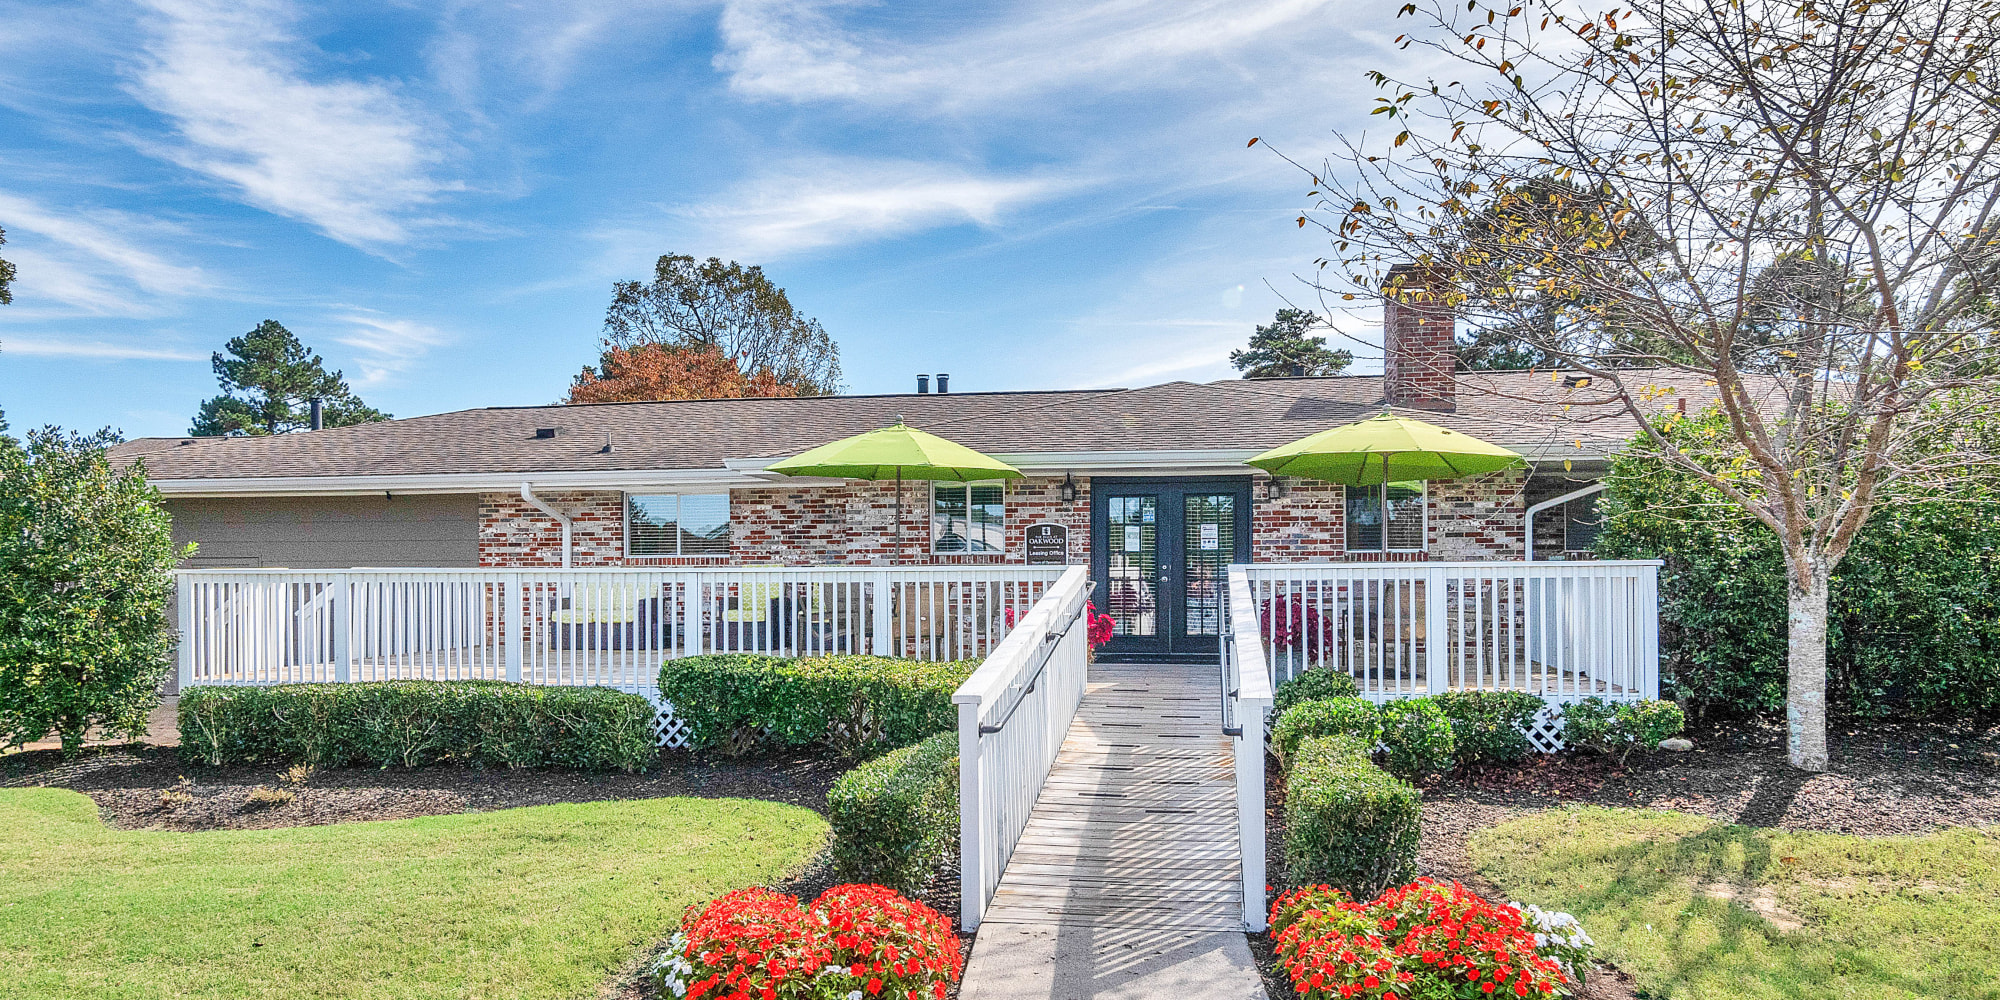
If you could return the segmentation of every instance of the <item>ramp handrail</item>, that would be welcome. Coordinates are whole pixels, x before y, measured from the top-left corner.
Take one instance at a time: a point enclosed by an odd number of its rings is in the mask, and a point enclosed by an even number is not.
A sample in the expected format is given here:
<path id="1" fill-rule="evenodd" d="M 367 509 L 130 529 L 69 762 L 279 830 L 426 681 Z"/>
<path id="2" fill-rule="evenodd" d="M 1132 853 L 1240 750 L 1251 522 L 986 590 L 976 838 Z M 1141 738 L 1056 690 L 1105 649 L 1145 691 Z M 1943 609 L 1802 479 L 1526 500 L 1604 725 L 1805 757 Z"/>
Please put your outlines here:
<path id="1" fill-rule="evenodd" d="M 1010 859 L 1081 702 L 1088 678 L 1088 630 L 1077 628 L 1090 592 L 1087 570 L 1070 566 L 952 696 L 959 713 L 961 926 L 976 929 Z"/>

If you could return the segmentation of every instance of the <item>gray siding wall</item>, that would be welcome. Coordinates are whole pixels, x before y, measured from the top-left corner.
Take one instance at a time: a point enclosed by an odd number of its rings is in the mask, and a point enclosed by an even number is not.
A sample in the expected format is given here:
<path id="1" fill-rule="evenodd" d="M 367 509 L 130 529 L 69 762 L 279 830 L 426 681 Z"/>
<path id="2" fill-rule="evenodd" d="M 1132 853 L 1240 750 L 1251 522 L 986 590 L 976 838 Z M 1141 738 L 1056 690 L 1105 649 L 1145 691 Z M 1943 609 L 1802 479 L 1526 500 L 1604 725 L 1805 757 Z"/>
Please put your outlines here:
<path id="1" fill-rule="evenodd" d="M 380 567 L 472 567 L 478 564 L 479 515 L 477 494 L 380 497 L 191 498 L 166 500 L 176 544 L 195 542 L 199 549 L 184 565 L 188 568 L 263 567 L 313 568 Z"/>

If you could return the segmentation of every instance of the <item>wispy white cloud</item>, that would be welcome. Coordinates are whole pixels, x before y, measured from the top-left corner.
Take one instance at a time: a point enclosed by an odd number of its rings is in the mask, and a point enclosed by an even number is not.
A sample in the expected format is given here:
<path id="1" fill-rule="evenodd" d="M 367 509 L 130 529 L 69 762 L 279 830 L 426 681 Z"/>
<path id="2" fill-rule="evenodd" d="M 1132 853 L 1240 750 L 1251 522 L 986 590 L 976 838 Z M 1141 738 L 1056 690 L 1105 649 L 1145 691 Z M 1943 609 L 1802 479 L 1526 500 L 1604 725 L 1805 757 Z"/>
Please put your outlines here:
<path id="1" fill-rule="evenodd" d="M 447 342 L 451 338 L 434 327 L 413 321 L 387 317 L 369 310 L 357 309 L 335 318 L 347 328 L 333 337 L 335 341 L 357 351 L 360 374 L 352 380 L 357 388 L 379 386 L 404 371 L 435 348 Z"/>
<path id="2" fill-rule="evenodd" d="M 19 268 L 15 291 L 21 306 L 47 313 L 52 303 L 62 312 L 109 316 L 144 316 L 158 313 L 162 300 L 211 291 L 215 284 L 201 268 L 177 262 L 142 245 L 133 235 L 143 233 L 163 235 L 177 232 L 176 228 L 148 218 L 94 208 L 55 208 L 25 197 L 0 191 L 0 220 L 8 231 L 7 257 Z"/>
<path id="3" fill-rule="evenodd" d="M 182 166 L 217 179 L 232 188 L 249 204 L 309 223 L 336 240 L 366 249 L 406 242 L 424 210 L 457 185 L 434 176 L 445 156 L 438 125 L 390 82 L 310 78 L 306 61 L 317 52 L 290 30 L 297 13 L 281 0 L 149 0 L 151 37 L 129 87 L 136 98 L 174 123 L 179 140 L 148 149 Z"/>
<path id="4" fill-rule="evenodd" d="M 668 211 L 691 226 L 701 245 L 716 253 L 762 261 L 834 246 L 866 242 L 948 225 L 997 226 L 1010 210 L 1047 199 L 1080 186 L 1077 180 L 1056 177 L 983 175 L 955 166 L 917 162 L 815 158 L 754 178 L 707 204 L 674 206 Z"/>
<path id="5" fill-rule="evenodd" d="M 58 357 L 96 360 L 207 361 L 208 355 L 186 350 L 115 343 L 98 340 L 71 340 L 56 338 L 22 337 L 9 335 L 0 341 L 0 353 L 39 357 Z"/>
<path id="6" fill-rule="evenodd" d="M 714 60 L 740 94 L 798 101 L 833 99 L 878 102 L 919 102 L 947 108 L 998 102 L 1033 92 L 1084 84 L 1101 91 L 1172 80 L 1186 72 L 1188 60 L 1232 57 L 1247 47 L 1327 12 L 1334 0 L 1205 0 L 1168 5 L 1121 0 L 1088 4 L 1052 0 L 950 37 L 918 42 L 844 27 L 835 14 L 858 5 L 849 0 L 729 0 L 720 21 L 725 48 Z"/>

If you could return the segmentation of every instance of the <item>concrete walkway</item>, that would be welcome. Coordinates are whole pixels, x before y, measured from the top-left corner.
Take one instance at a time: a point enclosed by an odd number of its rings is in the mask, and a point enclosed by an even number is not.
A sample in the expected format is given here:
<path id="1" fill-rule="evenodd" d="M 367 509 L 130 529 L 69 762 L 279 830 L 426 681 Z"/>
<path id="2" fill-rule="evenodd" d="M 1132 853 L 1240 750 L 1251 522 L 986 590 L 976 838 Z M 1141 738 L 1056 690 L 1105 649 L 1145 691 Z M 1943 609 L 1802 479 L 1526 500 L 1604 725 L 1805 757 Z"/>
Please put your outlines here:
<path id="1" fill-rule="evenodd" d="M 961 1000 L 1138 1000 L 1144 998 L 1259 1000 L 1265 996 L 1243 932 L 1232 749 L 1221 728 L 1217 666 L 1092 665 L 1089 690 L 981 925 L 963 984 Z"/>

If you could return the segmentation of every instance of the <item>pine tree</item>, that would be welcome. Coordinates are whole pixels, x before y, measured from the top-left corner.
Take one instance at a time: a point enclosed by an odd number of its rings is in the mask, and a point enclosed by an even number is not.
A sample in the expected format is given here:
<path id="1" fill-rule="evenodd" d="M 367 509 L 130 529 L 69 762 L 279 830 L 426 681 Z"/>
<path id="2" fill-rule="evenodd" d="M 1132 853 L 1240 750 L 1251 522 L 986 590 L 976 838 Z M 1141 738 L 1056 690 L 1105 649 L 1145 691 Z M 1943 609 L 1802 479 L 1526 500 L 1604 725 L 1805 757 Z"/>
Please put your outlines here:
<path id="1" fill-rule="evenodd" d="M 1298 375 L 1313 376 L 1335 375 L 1346 369 L 1354 359 L 1350 351 L 1328 349 L 1323 336 L 1309 336 L 1310 331 L 1323 324 L 1320 318 L 1310 311 L 1288 308 L 1278 310 L 1271 324 L 1257 326 L 1246 349 L 1232 351 L 1229 357 L 1231 364 L 1250 379 L 1285 377 Z"/>
<path id="2" fill-rule="evenodd" d="M 291 332 L 275 320 L 266 320 L 248 333 L 227 342 L 225 351 L 212 354 L 212 364 L 223 393 L 202 402 L 189 433 L 198 436 L 247 436 L 279 434 L 308 428 L 310 399 L 322 400 L 324 426 L 335 427 L 390 419 L 390 415 L 367 406 L 352 392 L 339 371 L 327 372 L 322 359 L 304 346 Z"/>

